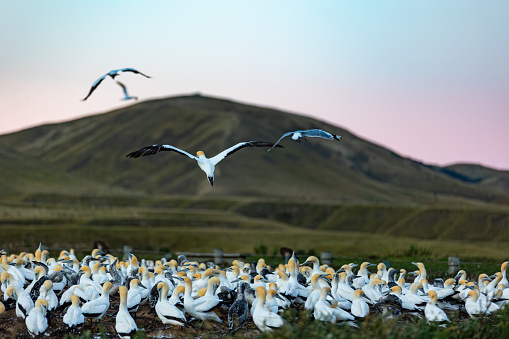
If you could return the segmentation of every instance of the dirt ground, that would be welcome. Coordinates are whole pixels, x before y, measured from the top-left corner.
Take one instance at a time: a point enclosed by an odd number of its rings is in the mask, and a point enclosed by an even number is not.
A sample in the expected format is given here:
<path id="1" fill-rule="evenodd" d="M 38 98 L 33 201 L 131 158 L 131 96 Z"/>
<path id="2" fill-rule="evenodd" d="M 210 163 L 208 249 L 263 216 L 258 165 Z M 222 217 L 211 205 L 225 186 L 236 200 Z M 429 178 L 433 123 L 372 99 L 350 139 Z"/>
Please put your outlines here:
<path id="1" fill-rule="evenodd" d="M 201 321 L 193 321 L 189 327 L 179 328 L 162 324 L 156 313 L 149 313 L 150 309 L 148 303 L 140 306 L 136 316 L 135 321 L 138 327 L 147 338 L 220 338 L 228 335 L 227 309 L 220 309 L 216 312 L 223 322 L 222 324 L 206 322 L 200 327 Z M 106 314 L 99 320 L 85 319 L 85 322 L 81 328 L 73 332 L 69 331 L 62 319 L 65 311 L 48 313 L 48 328 L 43 338 L 62 338 L 68 333 L 72 333 L 76 335 L 89 331 L 92 338 L 101 338 L 103 334 L 107 338 L 118 338 L 115 328 L 115 316 L 118 310 L 119 302 L 119 297 L 116 295 L 110 299 L 110 308 Z M 15 304 L 6 309 L 6 312 L 0 316 L 0 338 L 32 338 L 28 332 L 25 323 L 23 319 L 16 317 Z M 252 321 L 248 321 L 234 334 L 246 337 L 257 337 L 260 333 Z"/>

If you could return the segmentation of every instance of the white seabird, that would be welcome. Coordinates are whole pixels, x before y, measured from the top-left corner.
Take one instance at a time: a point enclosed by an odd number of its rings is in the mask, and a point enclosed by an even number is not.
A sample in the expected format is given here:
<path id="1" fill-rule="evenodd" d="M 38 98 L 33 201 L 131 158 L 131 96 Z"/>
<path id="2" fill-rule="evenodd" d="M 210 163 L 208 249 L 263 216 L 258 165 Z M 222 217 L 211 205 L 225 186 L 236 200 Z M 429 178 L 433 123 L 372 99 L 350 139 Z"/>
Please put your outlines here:
<path id="1" fill-rule="evenodd" d="M 275 147 L 273 143 L 261 141 L 249 141 L 245 142 L 241 142 L 221 152 L 215 156 L 210 158 L 206 158 L 204 151 L 198 151 L 196 157 L 187 152 L 170 145 L 155 145 L 144 147 L 134 152 L 129 153 L 126 157 L 133 158 L 138 158 L 142 156 L 152 155 L 162 151 L 173 151 L 179 153 L 197 161 L 199 167 L 205 172 L 210 183 L 213 185 L 214 179 L 214 174 L 215 166 L 223 159 L 241 149 L 247 147 Z M 282 147 L 281 145 L 276 147 Z"/>
<path id="2" fill-rule="evenodd" d="M 131 72 L 137 74 L 139 74 L 145 77 L 150 78 L 150 76 L 144 74 L 132 68 L 124 68 L 122 69 L 112 70 L 102 76 L 94 82 L 89 92 L 85 98 L 81 101 L 85 101 L 95 90 L 104 79 L 108 76 L 109 76 L 113 79 L 117 76 L 118 76 L 120 72 Z"/>
<path id="3" fill-rule="evenodd" d="M 306 137 L 317 137 L 329 140 L 336 140 L 340 141 L 342 136 L 332 134 L 328 132 L 324 131 L 320 129 L 310 129 L 308 130 L 301 130 L 290 132 L 285 133 L 274 145 L 268 152 L 270 151 L 284 138 L 291 135 L 292 139 L 299 142 L 301 138 L 307 141 Z"/>
<path id="4" fill-rule="evenodd" d="M 128 291 L 126 286 L 119 286 L 120 301 L 119 310 L 115 318 L 115 328 L 118 335 L 121 339 L 130 339 L 136 333 L 138 329 L 136 324 L 134 320 L 129 313 L 127 307 L 127 297 Z"/>
<path id="5" fill-rule="evenodd" d="M 116 81 L 117 84 L 122 87 L 124 95 L 124 99 L 123 97 L 121 100 L 128 100 L 132 99 L 136 101 L 137 99 L 138 101 L 138 97 L 134 96 L 131 96 L 128 94 L 126 86 L 121 82 L 120 81 Z"/>

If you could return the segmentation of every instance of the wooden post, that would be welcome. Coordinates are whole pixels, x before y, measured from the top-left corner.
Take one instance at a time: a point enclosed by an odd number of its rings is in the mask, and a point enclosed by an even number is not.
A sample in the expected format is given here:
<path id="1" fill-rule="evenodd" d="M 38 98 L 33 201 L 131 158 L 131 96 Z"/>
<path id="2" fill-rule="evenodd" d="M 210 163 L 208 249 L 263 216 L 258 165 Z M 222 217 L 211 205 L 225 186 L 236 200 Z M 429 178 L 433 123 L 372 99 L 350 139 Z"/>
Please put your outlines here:
<path id="1" fill-rule="evenodd" d="M 320 256 L 320 260 L 321 264 L 325 264 L 330 266 L 332 263 L 332 253 L 330 252 L 321 252 Z"/>
<path id="2" fill-rule="evenodd" d="M 222 249 L 214 249 L 214 263 L 217 265 L 222 265 L 223 261 L 223 255 L 224 253 Z"/>
<path id="3" fill-rule="evenodd" d="M 455 274 L 458 272 L 460 264 L 460 258 L 458 257 L 448 257 L 448 266 L 449 264 L 448 272 L 450 275 Z"/>

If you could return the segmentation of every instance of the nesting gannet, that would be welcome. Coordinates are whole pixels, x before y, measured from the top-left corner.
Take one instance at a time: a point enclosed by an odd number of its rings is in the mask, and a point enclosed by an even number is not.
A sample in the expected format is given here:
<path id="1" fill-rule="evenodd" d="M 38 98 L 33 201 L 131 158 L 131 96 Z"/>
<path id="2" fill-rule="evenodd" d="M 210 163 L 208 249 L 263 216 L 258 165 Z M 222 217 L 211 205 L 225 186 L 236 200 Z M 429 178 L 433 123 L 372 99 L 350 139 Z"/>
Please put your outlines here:
<path id="1" fill-rule="evenodd" d="M 266 296 L 266 292 L 265 288 L 260 286 L 256 289 L 257 293 L 258 303 L 254 311 L 253 318 L 254 323 L 262 332 L 269 331 L 280 327 L 284 325 L 284 320 L 279 315 L 268 310 L 265 306 Z"/>
<path id="2" fill-rule="evenodd" d="M 502 278 L 500 282 L 498 283 L 496 287 L 499 288 L 503 285 L 506 287 L 508 287 L 509 286 L 509 282 L 506 276 L 507 272 L 507 268 L 509 264 L 509 261 L 505 261 L 501 266 L 501 270 Z"/>
<path id="3" fill-rule="evenodd" d="M 133 158 L 138 158 L 142 156 L 152 155 L 162 151 L 173 151 L 186 156 L 197 161 L 198 165 L 205 173 L 211 185 L 214 183 L 214 170 L 216 165 L 223 159 L 241 149 L 248 147 L 274 147 L 273 143 L 261 141 L 249 141 L 245 142 L 241 142 L 223 151 L 211 158 L 206 158 L 204 151 L 198 151 L 196 156 L 170 145 L 155 145 L 144 147 L 137 151 L 129 153 L 126 157 Z"/>
<path id="4" fill-rule="evenodd" d="M 10 286 L 6 291 L 6 295 L 17 301 L 16 302 L 16 316 L 25 319 L 29 312 L 34 307 L 34 303 L 29 294 L 24 290 L 20 289 L 16 286 Z"/>
<path id="5" fill-rule="evenodd" d="M 334 310 L 330 306 L 326 300 L 327 296 L 330 295 L 331 289 L 328 287 L 322 287 L 320 293 L 320 295 L 314 306 L 313 312 L 314 318 L 318 320 L 323 321 L 334 323 L 336 322 L 336 316 Z"/>
<path id="6" fill-rule="evenodd" d="M 369 307 L 366 301 L 362 296 L 364 294 L 363 290 L 357 289 L 354 293 L 354 297 L 352 302 L 351 313 L 356 317 L 363 318 L 367 316 L 369 312 Z"/>
<path id="7" fill-rule="evenodd" d="M 86 302 L 82 307 L 83 313 L 85 317 L 90 318 L 100 319 L 104 315 L 108 309 L 110 305 L 109 295 L 109 291 L 113 285 L 109 281 L 104 283 L 102 290 L 101 296 L 99 298 Z"/>
<path id="8" fill-rule="evenodd" d="M 192 291 L 192 283 L 190 277 L 184 277 L 185 286 L 184 301 L 184 307 L 187 313 L 189 313 L 193 318 L 199 319 L 203 321 L 208 320 L 215 321 L 221 323 L 223 322 L 217 315 L 214 311 L 198 311 L 197 308 L 201 305 L 193 299 L 191 295 Z"/>
<path id="9" fill-rule="evenodd" d="M 150 76 L 144 74 L 132 68 L 125 68 L 121 69 L 113 70 L 110 71 L 106 74 L 102 76 L 94 82 L 89 92 L 86 97 L 81 101 L 84 101 L 88 99 L 88 98 L 95 90 L 104 79 L 108 76 L 109 76 L 113 79 L 117 76 L 118 76 L 120 72 L 131 72 L 137 74 L 139 74 L 145 77 L 150 78 Z"/>
<path id="10" fill-rule="evenodd" d="M 25 319 L 25 323 L 27 327 L 28 332 L 33 336 L 41 334 L 45 332 L 48 326 L 46 315 L 47 309 L 47 301 L 43 299 L 40 299 L 35 302 L 34 308 L 30 311 L 28 315 Z"/>
<path id="11" fill-rule="evenodd" d="M 275 143 L 273 147 L 268 150 L 269 152 L 273 148 L 284 138 L 291 135 L 292 139 L 299 142 L 301 138 L 306 141 L 306 137 L 317 137 L 329 140 L 336 140 L 341 141 L 341 136 L 332 134 L 327 132 L 320 129 L 310 129 L 308 130 L 300 130 L 286 133 L 281 136 L 279 140 Z"/>
<path id="12" fill-rule="evenodd" d="M 429 293 L 430 299 L 426 305 L 424 312 L 427 320 L 430 321 L 440 321 L 438 322 L 446 321 L 450 322 L 445 312 L 436 305 L 437 301 L 437 294 L 435 291 L 431 290 L 427 292 Z"/>
<path id="13" fill-rule="evenodd" d="M 53 290 L 53 284 L 50 280 L 46 280 L 42 286 L 40 288 L 40 295 L 39 293 L 38 299 L 45 299 L 48 303 L 48 307 L 46 308 L 50 311 L 55 309 L 58 305 L 58 299 L 54 291 Z"/>
<path id="14" fill-rule="evenodd" d="M 63 321 L 69 328 L 73 329 L 81 326 L 84 322 L 84 316 L 81 308 L 79 304 L 79 297 L 76 295 L 72 295 L 71 298 L 71 305 L 67 310 L 64 316 L 63 317 Z"/>
<path id="15" fill-rule="evenodd" d="M 247 319 L 249 315 L 249 306 L 244 293 L 245 289 L 250 285 L 244 282 L 239 282 L 237 289 L 237 296 L 235 300 L 231 306 L 228 311 L 228 326 L 230 331 L 234 332 L 239 329 L 242 325 Z"/>
<path id="16" fill-rule="evenodd" d="M 138 331 L 137 326 L 134 320 L 129 313 L 127 306 L 127 293 L 128 295 L 127 287 L 123 286 L 119 286 L 120 301 L 119 310 L 115 318 L 115 329 L 117 333 L 121 339 L 129 339 Z"/>
<path id="17" fill-rule="evenodd" d="M 471 289 L 468 293 L 468 297 L 465 303 L 465 309 L 470 316 L 470 317 L 474 317 L 474 315 L 478 315 L 483 313 L 486 312 L 487 314 L 491 313 L 487 310 L 483 312 L 483 311 L 479 302 L 478 301 L 478 295 L 477 291 Z"/>
<path id="18" fill-rule="evenodd" d="M 142 292 L 147 289 L 146 288 L 143 284 L 140 283 L 139 279 L 132 279 L 130 283 L 130 287 L 127 294 L 127 298 L 126 302 L 127 308 L 130 313 L 134 313 L 135 316 L 141 302 L 142 298 Z"/>
<path id="19" fill-rule="evenodd" d="M 219 279 L 216 277 L 212 277 L 208 279 L 208 284 L 207 286 L 205 295 L 204 295 L 197 299 L 195 299 L 196 311 L 201 312 L 209 312 L 215 309 L 220 305 L 221 301 L 215 293 L 215 289 L 216 290 L 220 283 Z"/>

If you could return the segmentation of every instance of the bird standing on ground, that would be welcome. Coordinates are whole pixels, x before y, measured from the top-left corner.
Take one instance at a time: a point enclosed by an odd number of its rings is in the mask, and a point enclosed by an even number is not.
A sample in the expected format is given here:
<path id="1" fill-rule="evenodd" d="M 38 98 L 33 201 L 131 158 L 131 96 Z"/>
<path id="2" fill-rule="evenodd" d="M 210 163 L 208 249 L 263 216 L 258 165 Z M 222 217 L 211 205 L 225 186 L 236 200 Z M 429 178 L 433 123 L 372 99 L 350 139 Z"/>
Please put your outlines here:
<path id="1" fill-rule="evenodd" d="M 186 156 L 197 161 L 199 167 L 206 173 L 208 180 L 212 186 L 214 182 L 214 174 L 215 166 L 222 160 L 228 156 L 243 148 L 250 147 L 275 147 L 273 143 L 261 141 L 249 141 L 245 142 L 241 142 L 221 152 L 215 156 L 210 158 L 206 158 L 204 151 L 198 151 L 196 156 L 170 145 L 155 145 L 144 147 L 134 152 L 129 153 L 126 157 L 133 158 L 138 158 L 142 156 L 146 156 L 155 154 L 161 151 L 173 151 Z M 281 147 L 283 146 L 276 146 Z"/>
<path id="2" fill-rule="evenodd" d="M 132 68 L 125 68 L 121 69 L 113 70 L 110 71 L 106 74 L 102 76 L 94 82 L 89 92 L 86 97 L 81 101 L 84 101 L 88 99 L 88 98 L 95 90 L 104 79 L 108 76 L 109 76 L 113 79 L 117 76 L 118 76 L 120 72 L 131 72 L 137 74 L 139 74 L 145 77 L 150 78 L 150 76 L 144 74 Z"/>
<path id="3" fill-rule="evenodd" d="M 268 152 L 278 145 L 281 140 L 286 137 L 291 135 L 291 138 L 296 141 L 300 142 L 300 139 L 307 141 L 306 137 L 317 137 L 329 140 L 336 140 L 341 141 L 341 136 L 332 134 L 328 132 L 324 131 L 320 129 L 310 129 L 308 130 L 300 130 L 286 133 L 275 143 L 273 147 L 268 150 Z"/>
<path id="4" fill-rule="evenodd" d="M 128 291 L 126 286 L 119 286 L 120 301 L 119 310 L 115 318 L 115 329 L 117 333 L 121 339 L 129 339 L 138 331 L 137 326 L 134 320 L 129 313 L 127 307 L 127 295 Z"/>

